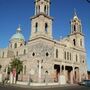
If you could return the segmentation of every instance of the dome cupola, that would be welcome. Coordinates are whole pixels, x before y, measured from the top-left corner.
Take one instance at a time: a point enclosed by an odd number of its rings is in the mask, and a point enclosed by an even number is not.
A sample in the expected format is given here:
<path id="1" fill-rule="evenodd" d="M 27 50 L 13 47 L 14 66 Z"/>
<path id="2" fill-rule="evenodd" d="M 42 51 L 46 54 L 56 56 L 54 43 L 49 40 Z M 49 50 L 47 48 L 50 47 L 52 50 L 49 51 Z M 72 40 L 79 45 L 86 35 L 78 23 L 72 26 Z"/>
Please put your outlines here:
<path id="1" fill-rule="evenodd" d="M 23 46 L 25 43 L 25 39 L 21 31 L 21 28 L 19 24 L 19 28 L 18 26 L 16 33 L 10 38 L 9 45 L 9 47 L 15 49 L 13 48 L 17 48 Z"/>
<path id="2" fill-rule="evenodd" d="M 21 28 L 19 24 L 19 27 L 17 29 L 16 34 L 13 35 L 10 40 L 16 39 L 25 41 L 25 39 L 21 31 Z"/>

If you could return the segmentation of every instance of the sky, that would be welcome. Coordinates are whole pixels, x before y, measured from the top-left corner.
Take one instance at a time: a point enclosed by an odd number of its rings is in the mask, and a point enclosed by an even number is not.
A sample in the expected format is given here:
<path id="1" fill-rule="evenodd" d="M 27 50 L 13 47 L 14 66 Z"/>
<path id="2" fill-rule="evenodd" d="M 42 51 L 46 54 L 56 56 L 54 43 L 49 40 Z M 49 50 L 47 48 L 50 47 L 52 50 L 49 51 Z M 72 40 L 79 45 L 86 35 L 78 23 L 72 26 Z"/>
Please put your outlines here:
<path id="1" fill-rule="evenodd" d="M 78 16 L 82 23 L 83 28 L 83 32 L 85 36 L 85 45 L 87 54 L 87 58 L 88 70 L 90 70 L 90 40 L 89 42 L 90 38 L 90 3 L 87 2 L 87 0 L 51 0 L 51 8 L 50 15 L 54 18 L 53 25 L 53 37 L 58 40 L 61 38 L 59 37 L 64 37 L 70 34 L 70 20 L 73 18 L 74 14 L 74 9 L 75 7 Z M 0 0 L 0 48 L 4 48 L 8 46 L 8 43 L 12 35 L 16 33 L 16 30 L 19 24 L 21 25 L 22 31 L 23 34 L 27 42 L 29 40 L 31 28 L 31 23 L 30 16 L 31 18 L 34 14 L 34 0 Z"/>

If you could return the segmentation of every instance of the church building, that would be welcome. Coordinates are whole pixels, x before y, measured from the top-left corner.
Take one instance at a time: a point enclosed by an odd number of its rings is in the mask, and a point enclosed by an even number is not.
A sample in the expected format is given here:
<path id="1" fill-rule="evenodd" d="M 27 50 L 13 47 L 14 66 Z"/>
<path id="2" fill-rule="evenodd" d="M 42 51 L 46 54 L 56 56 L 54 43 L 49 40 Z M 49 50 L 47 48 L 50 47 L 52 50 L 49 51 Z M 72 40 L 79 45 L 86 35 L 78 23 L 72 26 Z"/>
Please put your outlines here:
<path id="1" fill-rule="evenodd" d="M 78 17 L 75 11 L 74 16 L 72 19 L 70 23 L 71 25 L 71 30 L 69 34 L 65 37 L 59 40 L 57 40 L 53 39 L 52 32 L 52 27 L 53 19 L 50 15 L 50 5 L 51 1 L 49 0 L 35 0 L 35 13 L 31 18 L 31 34 L 29 38 L 28 42 L 26 42 L 24 37 L 20 26 L 18 27 L 15 34 L 11 37 L 9 41 L 9 46 L 8 44 L 7 48 L 1 48 L 0 51 L 0 65 L 2 65 L 1 72 L 5 74 L 6 75 L 8 74 L 7 71 L 9 65 L 13 58 L 19 58 L 22 62 L 23 60 L 23 70 L 24 71 L 20 72 L 18 79 L 19 81 L 21 80 L 24 82 L 28 82 L 30 77 L 32 83 L 46 83 L 44 82 L 53 83 L 57 82 L 56 83 L 60 82 L 60 76 L 63 76 L 66 82 L 71 84 L 80 82 L 81 80 L 89 78 L 88 77 L 87 72 L 86 53 L 85 45 L 84 34 L 82 30 L 82 25 L 81 21 Z"/>

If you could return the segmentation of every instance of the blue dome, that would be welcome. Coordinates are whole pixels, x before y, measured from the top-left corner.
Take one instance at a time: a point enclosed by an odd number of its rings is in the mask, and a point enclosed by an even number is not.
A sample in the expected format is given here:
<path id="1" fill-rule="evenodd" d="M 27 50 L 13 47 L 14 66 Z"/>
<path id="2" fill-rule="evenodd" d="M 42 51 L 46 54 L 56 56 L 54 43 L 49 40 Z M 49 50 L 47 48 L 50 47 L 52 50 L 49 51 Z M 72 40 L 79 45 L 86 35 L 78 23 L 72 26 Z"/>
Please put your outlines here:
<path id="1" fill-rule="evenodd" d="M 24 40 L 25 42 L 25 40 L 24 36 L 20 33 L 18 33 L 14 34 L 11 38 L 11 41 L 13 39 L 17 39 Z"/>

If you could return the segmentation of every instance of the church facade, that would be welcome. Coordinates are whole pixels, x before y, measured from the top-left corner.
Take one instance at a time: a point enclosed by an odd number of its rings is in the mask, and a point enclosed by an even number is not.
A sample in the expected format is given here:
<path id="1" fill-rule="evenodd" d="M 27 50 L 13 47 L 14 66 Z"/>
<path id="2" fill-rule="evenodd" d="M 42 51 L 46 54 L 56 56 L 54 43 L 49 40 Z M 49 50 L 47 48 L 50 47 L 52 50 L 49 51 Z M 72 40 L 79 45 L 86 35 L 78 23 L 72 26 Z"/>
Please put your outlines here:
<path id="1" fill-rule="evenodd" d="M 79 82 L 84 79 L 87 79 L 87 71 L 86 56 L 86 52 L 84 40 L 84 35 L 82 31 L 82 24 L 76 13 L 75 13 L 73 18 L 71 21 L 71 31 L 69 35 L 68 35 L 64 38 L 58 41 L 59 40 L 54 40 L 52 34 L 52 25 L 53 19 L 50 15 L 50 0 L 35 0 L 35 14 L 32 18 L 31 16 L 31 34 L 28 42 L 26 44 L 23 34 L 22 34 L 20 26 L 17 29 L 16 33 L 10 39 L 8 47 L 3 49 L 0 49 L 0 65 L 2 65 L 1 72 L 7 75 L 7 70 L 10 63 L 14 57 L 17 58 L 19 58 L 22 62 L 23 60 L 23 72 L 21 72 L 18 79 L 23 81 L 28 82 L 30 76 L 31 81 L 36 83 L 41 82 L 41 83 L 46 82 L 46 81 L 51 83 L 54 82 L 59 82 L 59 78 L 61 74 L 62 75 L 64 76 L 67 83 L 74 83 Z"/>

